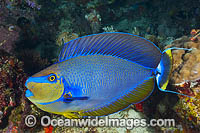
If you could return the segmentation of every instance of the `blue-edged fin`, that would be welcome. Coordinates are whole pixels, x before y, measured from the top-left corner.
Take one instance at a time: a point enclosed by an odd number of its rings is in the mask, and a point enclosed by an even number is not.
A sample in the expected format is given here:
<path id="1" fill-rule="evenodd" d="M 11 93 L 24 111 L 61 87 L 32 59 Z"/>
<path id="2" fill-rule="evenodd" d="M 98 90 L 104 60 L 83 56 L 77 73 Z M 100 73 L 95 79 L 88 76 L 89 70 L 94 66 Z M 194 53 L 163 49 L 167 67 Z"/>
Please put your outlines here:
<path id="1" fill-rule="evenodd" d="M 172 66 L 172 54 L 171 49 L 167 49 L 164 51 L 163 52 L 160 63 L 159 64 L 156 70 L 157 72 L 156 71 L 157 75 L 156 76 L 158 88 L 161 90 L 166 90 L 169 80 L 170 74 L 171 76 Z"/>
<path id="2" fill-rule="evenodd" d="M 151 77 L 146 80 L 144 80 L 142 84 L 138 85 L 137 87 L 132 89 L 130 92 L 125 95 L 122 96 L 114 101 L 107 104 L 103 106 L 94 108 L 89 110 L 83 111 L 78 112 L 80 116 L 101 116 L 111 114 L 121 110 L 128 107 L 129 105 L 137 103 L 142 101 L 146 99 L 152 93 L 154 86 L 154 77 Z"/>
<path id="3" fill-rule="evenodd" d="M 124 59 L 135 62 L 146 67 L 152 68 L 156 68 L 160 61 L 161 57 L 161 53 L 159 49 L 151 42 L 141 37 L 134 35 L 125 33 L 117 32 L 105 32 L 107 33 L 95 34 L 91 35 L 77 38 L 66 43 L 63 48 L 59 56 L 59 62 L 61 62 L 74 57 L 81 56 L 100 54 L 103 55 L 108 55 L 121 58 Z"/>
<path id="4" fill-rule="evenodd" d="M 159 89 L 160 90 L 166 92 L 174 93 L 180 95 L 182 95 L 196 100 L 198 100 L 193 97 L 180 93 L 174 91 L 166 90 L 169 80 L 172 70 L 172 54 L 171 50 L 186 50 L 190 51 L 193 49 L 181 48 L 171 47 L 173 48 L 169 48 L 164 51 L 163 52 L 162 56 L 161 61 L 158 66 L 156 70 L 157 72 L 156 78 L 157 80 L 157 85 Z"/>
<path id="5" fill-rule="evenodd" d="M 163 51 L 162 54 L 161 60 L 157 68 L 155 73 L 156 73 L 157 84 L 159 89 L 162 91 L 168 92 L 172 92 L 171 91 L 167 91 L 166 89 L 169 81 L 170 76 L 172 72 L 172 50 L 186 50 L 190 51 L 193 49 L 181 48 L 171 47 L 173 48 L 169 48 Z"/>
<path id="6" fill-rule="evenodd" d="M 191 51 L 192 49 L 181 48 L 171 47 L 173 48 L 169 48 L 164 51 L 163 51 L 162 55 L 161 60 L 156 70 L 157 75 L 156 76 L 158 88 L 163 91 L 166 90 L 169 80 L 170 74 L 171 76 L 172 68 L 172 50 L 187 50 Z"/>

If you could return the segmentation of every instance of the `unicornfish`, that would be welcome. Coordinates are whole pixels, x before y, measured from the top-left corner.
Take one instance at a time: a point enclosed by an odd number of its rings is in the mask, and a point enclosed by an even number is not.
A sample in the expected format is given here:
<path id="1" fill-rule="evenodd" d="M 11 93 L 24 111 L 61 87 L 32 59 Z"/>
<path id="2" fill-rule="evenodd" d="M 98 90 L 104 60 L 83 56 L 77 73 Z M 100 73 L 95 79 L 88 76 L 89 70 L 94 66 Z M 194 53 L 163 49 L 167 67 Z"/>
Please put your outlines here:
<path id="1" fill-rule="evenodd" d="M 167 92 L 166 88 L 168 83 L 172 67 L 172 58 L 171 49 L 168 49 L 162 52 L 160 50 L 155 44 L 139 36 L 126 33 L 116 32 L 108 32 L 104 33 L 96 34 L 80 37 L 65 43 L 59 55 L 58 62 L 39 72 L 28 78 L 25 84 L 27 88 L 25 96 L 39 108 L 45 111 L 57 114 L 63 115 L 68 118 L 82 117 L 87 116 L 102 116 L 111 114 L 117 112 L 126 108 L 132 104 L 135 104 L 143 101 L 149 97 L 154 89 L 154 84 L 156 83 L 159 89 Z"/>

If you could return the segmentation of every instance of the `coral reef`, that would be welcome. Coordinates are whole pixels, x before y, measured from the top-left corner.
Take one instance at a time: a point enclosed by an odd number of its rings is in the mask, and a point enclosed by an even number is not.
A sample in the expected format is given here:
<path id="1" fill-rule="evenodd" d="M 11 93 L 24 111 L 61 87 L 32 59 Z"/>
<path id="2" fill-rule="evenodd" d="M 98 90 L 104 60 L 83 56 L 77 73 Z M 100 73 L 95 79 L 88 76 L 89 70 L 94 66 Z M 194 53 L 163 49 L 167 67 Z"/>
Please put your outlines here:
<path id="1" fill-rule="evenodd" d="M 27 128 L 24 123 L 24 119 L 27 114 L 32 114 L 36 115 L 38 119 L 45 113 L 30 103 L 24 96 L 25 89 L 23 86 L 26 75 L 30 75 L 35 73 L 53 63 L 52 59 L 55 59 L 59 53 L 58 49 L 65 43 L 80 36 L 87 35 L 92 33 L 107 32 L 126 32 L 142 36 L 153 42 L 162 49 L 171 47 L 192 48 L 192 51 L 177 50 L 173 50 L 173 70 L 168 89 L 175 90 L 181 93 L 194 97 L 195 99 L 188 98 L 180 95 L 177 97 L 173 94 L 168 94 L 155 90 L 151 97 L 143 102 L 132 106 L 137 112 L 131 109 L 128 113 L 131 117 L 135 118 L 134 114 L 144 113 L 149 118 L 175 118 L 182 126 L 181 130 L 186 132 L 193 131 L 194 128 L 199 129 L 200 122 L 199 117 L 200 109 L 200 103 L 198 99 L 200 98 L 199 88 L 200 68 L 200 30 L 195 28 L 200 26 L 200 14 L 199 1 L 192 1 L 184 0 L 180 1 L 140 0 L 106 0 L 59 0 L 42 1 L 36 0 L 0 0 L 0 94 L 0 133 L 4 127 L 3 132 L 21 132 L 28 131 L 35 132 L 41 130 L 47 132 L 52 132 L 52 127 L 46 127 L 44 128 L 39 125 L 33 128 Z M 94 131 L 99 132 L 137 132 L 136 128 L 130 131 L 125 129 L 109 128 L 66 128 L 61 130 L 56 128 L 55 131 L 77 131 L 90 132 Z M 157 129 L 160 131 L 177 131 L 176 126 L 175 129 L 166 129 L 168 128 Z M 110 116 L 113 117 L 122 118 L 119 113 Z M 191 28 L 191 38 L 187 37 Z M 145 129 L 140 129 L 140 131 L 148 131 Z M 127 110 L 121 112 L 126 114 Z M 5 53 L 8 52 L 13 55 Z M 189 130 L 185 130 L 189 127 Z M 181 38 L 174 40 L 179 37 Z M 183 37 L 180 36 L 187 35 Z"/>
<path id="2" fill-rule="evenodd" d="M 86 20 L 88 20 L 90 24 L 91 30 L 92 28 L 92 32 L 95 33 L 99 32 L 99 31 L 101 27 L 101 17 L 99 13 L 95 10 L 92 10 L 90 13 L 85 15 Z"/>
<path id="3" fill-rule="evenodd" d="M 31 104 L 24 95 L 25 91 L 25 89 L 24 84 L 27 78 L 27 74 L 25 74 L 24 69 L 24 63 L 15 57 L 2 50 L 0 50 L 0 101 L 0 131 L 15 132 L 22 132 L 30 129 L 25 125 L 24 121 L 26 116 L 30 114 L 32 114 L 38 117 L 38 118 L 44 115 L 45 115 L 45 113 L 37 108 L 36 106 Z M 48 62 L 46 61 L 41 59 L 41 57 L 36 54 L 35 54 L 31 60 L 31 61 L 35 61 L 34 63 L 38 65 L 39 65 L 37 69 L 42 67 L 43 66 L 48 65 L 44 62 Z M 40 125 L 36 125 L 32 130 L 40 129 Z M 27 55 L 24 55 L 27 61 Z M 29 66 L 27 67 L 30 67 L 30 63 Z M 30 52 L 29 55 L 31 54 Z"/>
<path id="4" fill-rule="evenodd" d="M 116 32 L 118 31 L 114 29 L 112 25 L 111 26 L 107 26 L 102 28 L 104 31 L 105 32 Z"/>
<path id="5" fill-rule="evenodd" d="M 19 39 L 19 34 L 20 30 L 18 26 L 14 25 L 11 25 L 7 26 L 0 26 L 0 49 L 2 49 L 8 52 L 13 52 L 15 42 Z"/>
<path id="6" fill-rule="evenodd" d="M 177 39 L 170 45 L 169 45 L 165 48 L 174 47 L 179 47 L 191 49 L 193 50 L 190 52 L 182 50 L 173 50 L 173 74 L 171 80 L 176 84 L 178 84 L 187 81 L 195 80 L 199 78 L 200 78 L 200 68 L 199 70 L 200 64 L 200 43 L 191 41 L 189 37 L 184 36 L 184 37 Z"/>
<path id="7" fill-rule="evenodd" d="M 28 5 L 29 6 L 34 9 L 40 10 L 41 9 L 41 5 L 38 5 L 36 1 L 26 0 L 25 0 Z"/>
<path id="8" fill-rule="evenodd" d="M 31 114 L 35 116 L 38 120 L 39 118 L 40 120 L 41 116 L 48 115 L 48 114 L 44 112 L 39 109 L 34 105 L 32 104 L 25 98 L 24 93 L 23 93 L 22 97 L 17 101 L 20 103 L 17 107 L 12 110 L 9 116 L 8 121 L 9 122 L 7 127 L 2 130 L 5 132 L 28 132 L 33 131 L 37 132 L 42 130 L 42 128 L 40 124 L 38 122 L 34 127 L 30 128 L 26 126 L 25 121 L 26 116 Z"/>
<path id="9" fill-rule="evenodd" d="M 188 37 L 185 36 L 175 40 L 172 44 L 167 46 L 166 48 L 171 47 L 176 47 L 192 49 L 191 51 L 179 50 L 173 50 L 172 55 L 173 53 L 173 67 L 171 81 L 170 81 L 177 90 L 179 92 L 186 95 L 193 97 L 194 98 L 191 98 L 179 95 L 180 99 L 179 101 L 174 108 L 175 110 L 182 119 L 186 119 L 187 120 L 187 124 L 192 124 L 198 127 L 199 127 L 200 123 L 200 43 L 199 41 L 193 41 Z M 199 40 L 200 38 L 198 37 L 197 36 L 197 40 Z"/>
<path id="10" fill-rule="evenodd" d="M 23 63 L 13 56 L 11 56 L 7 53 L 1 50 L 0 53 L 0 94 L 0 112 L 1 116 L 0 117 L 0 125 L 1 127 L 6 126 L 3 124 L 7 123 L 7 119 L 6 119 L 9 115 L 9 114 L 12 109 L 20 104 L 19 100 L 18 100 L 21 96 L 23 92 L 24 88 L 24 83 L 26 79 L 26 75 L 23 70 Z"/>
<path id="11" fill-rule="evenodd" d="M 56 43 L 58 46 L 62 46 L 63 44 L 64 43 L 65 43 L 71 40 L 78 38 L 78 34 L 74 33 L 70 34 L 69 32 L 64 32 L 60 34 L 59 33 L 57 40 L 56 39 Z"/>
<path id="12" fill-rule="evenodd" d="M 25 1 L 21 0 L 4 0 L 6 1 L 2 0 L 4 1 L 0 1 L 0 21 L 1 19 L 0 23 L 1 25 L 4 24 L 2 25 L 11 24 L 16 24 L 14 25 L 18 24 L 15 22 L 19 19 L 18 18 L 24 17 L 30 20 L 34 21 L 34 15 L 38 12 L 31 9 L 33 8 L 26 6 L 27 3 Z"/>
<path id="13" fill-rule="evenodd" d="M 18 0 L 7 0 L 3 1 L 0 1 L 0 49 L 3 49 L 8 52 L 13 52 L 13 50 L 15 47 L 17 42 L 21 40 L 20 39 L 27 36 L 31 34 L 33 29 L 30 29 L 30 26 L 35 20 L 34 16 L 37 14 L 37 11 L 31 9 L 33 8 L 29 7 L 28 7 L 26 2 L 21 0 L 17 1 Z M 22 38 L 21 33 L 25 33 L 22 35 L 24 35 Z"/>
<path id="14" fill-rule="evenodd" d="M 90 132 L 98 132 L 96 133 L 107 132 L 115 133 L 128 132 L 133 133 L 147 132 L 152 133 L 156 131 L 153 128 L 149 127 L 132 127 L 134 126 L 130 124 L 127 128 L 123 127 L 91 127 L 67 127 L 69 128 L 63 127 L 56 127 L 54 131 L 57 132 L 85 132 L 83 133 Z M 110 115 L 109 114 L 109 118 L 126 119 L 130 119 L 128 118 L 135 119 L 144 119 L 145 117 L 141 112 L 137 112 L 131 107 L 129 107 L 129 108 L 123 111 L 121 111 L 117 113 Z M 106 118 L 104 117 L 100 117 L 104 119 Z"/>
<path id="15" fill-rule="evenodd" d="M 48 59 L 46 58 L 42 58 L 39 52 L 38 52 L 34 50 L 26 49 L 27 50 L 22 50 L 18 53 L 17 54 L 18 58 L 24 62 L 24 71 L 29 74 L 32 74 L 48 66 L 49 64 L 50 66 L 50 63 Z"/>

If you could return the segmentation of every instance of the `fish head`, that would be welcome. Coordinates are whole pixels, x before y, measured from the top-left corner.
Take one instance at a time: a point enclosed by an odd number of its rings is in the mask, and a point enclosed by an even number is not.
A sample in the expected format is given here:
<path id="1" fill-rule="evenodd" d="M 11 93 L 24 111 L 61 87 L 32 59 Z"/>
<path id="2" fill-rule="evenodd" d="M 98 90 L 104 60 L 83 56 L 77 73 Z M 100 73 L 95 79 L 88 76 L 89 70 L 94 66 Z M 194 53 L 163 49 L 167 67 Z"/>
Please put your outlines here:
<path id="1" fill-rule="evenodd" d="M 25 85 L 28 89 L 26 92 L 25 96 L 32 102 L 35 103 L 47 103 L 52 102 L 58 99 L 63 95 L 64 91 L 64 85 L 62 80 L 63 80 L 62 76 L 59 74 L 58 65 L 59 64 L 55 64 L 35 74 L 27 79 Z"/>

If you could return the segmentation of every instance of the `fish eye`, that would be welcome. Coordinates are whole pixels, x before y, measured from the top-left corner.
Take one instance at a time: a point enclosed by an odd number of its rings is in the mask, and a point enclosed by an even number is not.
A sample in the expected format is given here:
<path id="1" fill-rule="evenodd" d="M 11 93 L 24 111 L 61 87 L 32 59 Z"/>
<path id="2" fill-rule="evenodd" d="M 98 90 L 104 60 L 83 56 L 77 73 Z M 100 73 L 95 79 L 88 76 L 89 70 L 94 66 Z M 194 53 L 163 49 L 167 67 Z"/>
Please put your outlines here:
<path id="1" fill-rule="evenodd" d="M 56 80 L 56 75 L 52 74 L 54 75 L 50 75 L 48 78 L 49 81 L 52 82 Z"/>

